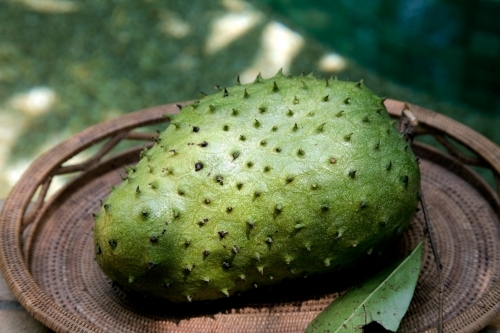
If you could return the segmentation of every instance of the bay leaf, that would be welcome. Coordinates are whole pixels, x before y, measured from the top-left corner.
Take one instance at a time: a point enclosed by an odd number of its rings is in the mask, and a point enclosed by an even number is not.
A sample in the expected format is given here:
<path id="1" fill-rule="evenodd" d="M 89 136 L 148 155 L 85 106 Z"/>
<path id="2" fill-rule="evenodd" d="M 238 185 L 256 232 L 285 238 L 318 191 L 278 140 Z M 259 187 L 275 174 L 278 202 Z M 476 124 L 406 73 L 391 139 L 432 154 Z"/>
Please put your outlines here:
<path id="1" fill-rule="evenodd" d="M 351 289 L 345 294 L 334 301 L 321 312 L 306 328 L 305 333 L 331 333 L 340 332 L 344 333 L 353 332 L 360 333 L 365 325 L 376 322 L 387 330 L 396 332 L 401 321 L 407 311 L 414 293 L 422 263 L 423 240 L 416 247 L 407 257 L 384 269 L 358 286 Z"/>

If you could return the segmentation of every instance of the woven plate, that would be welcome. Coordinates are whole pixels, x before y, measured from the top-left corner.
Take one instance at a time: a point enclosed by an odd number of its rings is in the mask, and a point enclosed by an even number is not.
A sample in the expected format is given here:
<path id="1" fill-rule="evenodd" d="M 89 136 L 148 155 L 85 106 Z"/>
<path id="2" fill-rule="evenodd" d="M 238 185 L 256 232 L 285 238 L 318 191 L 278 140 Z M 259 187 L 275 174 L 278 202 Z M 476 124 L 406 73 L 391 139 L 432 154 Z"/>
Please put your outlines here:
<path id="1" fill-rule="evenodd" d="M 98 211 L 100 200 L 106 197 L 110 186 L 121 182 L 124 166 L 137 162 L 142 145 L 110 155 L 109 151 L 120 142 L 129 139 L 151 139 L 152 135 L 131 130 L 164 121 L 163 113 L 176 113 L 177 108 L 172 104 L 135 112 L 90 128 L 64 142 L 35 161 L 9 195 L 0 216 L 0 263 L 5 279 L 20 303 L 38 320 L 56 332 L 301 332 L 318 313 L 349 286 L 350 276 L 357 276 L 367 270 L 346 272 L 347 277 L 329 276 L 311 278 L 309 283 L 292 282 L 269 289 L 256 290 L 240 296 L 217 301 L 179 305 L 129 294 L 110 282 L 100 271 L 94 259 L 92 237 L 93 213 Z M 490 170 L 497 182 L 500 177 L 500 148 L 470 129 L 446 117 L 412 105 L 411 110 L 420 121 L 419 135 L 431 135 L 449 151 L 443 152 L 422 144 L 414 145 L 415 152 L 420 158 L 423 188 L 442 263 L 445 281 L 444 314 L 446 332 L 475 332 L 484 327 L 500 313 L 500 202 L 497 193 L 467 165 L 477 165 Z M 437 276 L 433 257 L 427 241 L 424 256 L 424 265 L 411 306 L 400 327 L 401 332 L 434 332 L 438 316 Z M 417 213 L 410 229 L 394 247 L 394 253 L 405 255 L 422 239 L 423 221 L 422 213 Z M 46 194 L 54 178 L 70 173 L 76 175 L 64 188 L 48 199 Z M 97 145 L 99 150 L 84 162 L 67 165 L 67 161 L 80 152 L 92 150 Z M 386 104 L 392 116 L 398 117 L 406 105 L 389 99 Z"/>

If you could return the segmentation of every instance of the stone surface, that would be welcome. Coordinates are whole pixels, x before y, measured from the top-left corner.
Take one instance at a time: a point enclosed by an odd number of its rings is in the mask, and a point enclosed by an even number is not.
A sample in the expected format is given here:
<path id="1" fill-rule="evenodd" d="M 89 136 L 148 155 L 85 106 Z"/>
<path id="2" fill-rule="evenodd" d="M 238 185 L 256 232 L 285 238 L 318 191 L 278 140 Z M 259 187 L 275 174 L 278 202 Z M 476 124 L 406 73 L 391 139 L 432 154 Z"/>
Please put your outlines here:
<path id="1" fill-rule="evenodd" d="M 33 318 L 25 311 L 21 309 L 11 309 L 5 310 L 3 307 L 3 303 L 4 302 L 0 301 L 0 333 L 48 333 L 53 331 L 44 326 Z"/>

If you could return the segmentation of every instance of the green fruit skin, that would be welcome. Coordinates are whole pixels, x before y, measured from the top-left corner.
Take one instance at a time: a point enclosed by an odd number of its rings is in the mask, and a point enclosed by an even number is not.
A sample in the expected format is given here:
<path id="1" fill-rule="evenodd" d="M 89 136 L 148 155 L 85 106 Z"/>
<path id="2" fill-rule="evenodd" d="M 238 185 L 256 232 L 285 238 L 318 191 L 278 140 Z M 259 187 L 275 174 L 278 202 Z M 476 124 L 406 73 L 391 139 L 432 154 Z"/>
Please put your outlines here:
<path id="1" fill-rule="evenodd" d="M 127 179 L 112 191 L 95 218 L 94 239 L 97 263 L 108 277 L 131 290 L 179 302 L 215 299 L 281 281 L 343 268 L 370 254 L 373 249 L 389 242 L 407 229 L 416 209 L 420 184 L 419 168 L 412 150 L 395 127 L 384 106 L 383 101 L 361 83 L 321 79 L 311 76 L 291 77 L 279 72 L 275 77 L 264 80 L 259 76 L 254 83 L 229 87 L 183 108 L 149 151 L 144 151 L 138 164 L 127 169 Z"/>

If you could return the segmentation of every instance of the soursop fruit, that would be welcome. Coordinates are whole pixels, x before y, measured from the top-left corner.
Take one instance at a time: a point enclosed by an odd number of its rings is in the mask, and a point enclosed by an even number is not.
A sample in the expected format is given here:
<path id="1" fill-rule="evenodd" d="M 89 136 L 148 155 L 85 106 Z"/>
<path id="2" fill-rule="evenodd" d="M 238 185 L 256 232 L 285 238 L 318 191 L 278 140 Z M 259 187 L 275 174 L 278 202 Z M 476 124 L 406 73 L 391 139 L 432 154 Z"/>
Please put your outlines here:
<path id="1" fill-rule="evenodd" d="M 378 97 L 361 83 L 345 82 L 335 79 L 319 79 L 312 75 L 293 77 L 279 72 L 274 78 L 264 79 L 259 75 L 254 83 L 224 88 L 183 108 L 160 135 L 152 148 L 143 152 L 137 165 L 127 168 L 127 176 L 121 185 L 113 189 L 95 218 L 94 233 L 96 260 L 108 278 L 130 289 L 176 302 L 215 299 L 285 280 L 346 267 L 404 231 L 416 210 L 420 180 L 419 168 L 412 150 L 395 127 L 384 106 L 384 99 Z"/>

